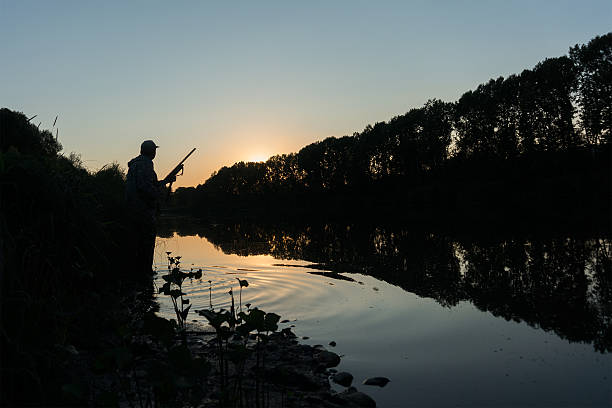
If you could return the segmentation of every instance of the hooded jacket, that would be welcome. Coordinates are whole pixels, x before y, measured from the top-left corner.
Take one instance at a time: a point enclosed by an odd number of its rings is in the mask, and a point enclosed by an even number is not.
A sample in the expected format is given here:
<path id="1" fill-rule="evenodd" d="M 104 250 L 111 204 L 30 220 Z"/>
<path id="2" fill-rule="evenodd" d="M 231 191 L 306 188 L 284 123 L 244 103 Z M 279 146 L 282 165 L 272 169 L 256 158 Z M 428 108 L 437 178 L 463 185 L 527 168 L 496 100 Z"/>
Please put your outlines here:
<path id="1" fill-rule="evenodd" d="M 146 222 L 155 222 L 160 194 L 160 187 L 154 168 L 152 159 L 142 154 L 128 162 L 128 170 L 126 184 L 126 198 L 127 204 L 131 211 L 140 219 Z"/>

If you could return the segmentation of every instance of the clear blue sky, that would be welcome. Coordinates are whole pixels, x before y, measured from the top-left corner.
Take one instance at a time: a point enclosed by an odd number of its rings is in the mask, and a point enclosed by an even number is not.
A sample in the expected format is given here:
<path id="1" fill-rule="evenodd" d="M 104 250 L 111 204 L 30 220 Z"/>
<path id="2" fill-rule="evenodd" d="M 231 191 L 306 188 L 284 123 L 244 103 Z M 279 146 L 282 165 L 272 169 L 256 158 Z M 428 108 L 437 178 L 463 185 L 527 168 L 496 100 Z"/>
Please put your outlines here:
<path id="1" fill-rule="evenodd" d="M 0 0 L 0 106 L 39 116 L 33 122 L 49 128 L 58 113 L 59 138 L 66 152 L 80 152 L 86 165 L 94 169 L 115 160 L 124 166 L 137 153 L 142 140 L 151 138 L 161 145 L 155 165 L 160 177 L 193 146 L 199 148 L 178 185 L 199 184 L 221 166 L 299 150 L 302 146 L 329 136 L 341 136 L 362 130 L 368 123 L 387 120 L 435 97 L 450 101 L 491 78 L 520 72 L 545 58 L 565 55 L 570 47 L 612 30 L 612 1 L 491 1 L 273 1 L 217 2 L 193 1 L 54 1 Z"/>

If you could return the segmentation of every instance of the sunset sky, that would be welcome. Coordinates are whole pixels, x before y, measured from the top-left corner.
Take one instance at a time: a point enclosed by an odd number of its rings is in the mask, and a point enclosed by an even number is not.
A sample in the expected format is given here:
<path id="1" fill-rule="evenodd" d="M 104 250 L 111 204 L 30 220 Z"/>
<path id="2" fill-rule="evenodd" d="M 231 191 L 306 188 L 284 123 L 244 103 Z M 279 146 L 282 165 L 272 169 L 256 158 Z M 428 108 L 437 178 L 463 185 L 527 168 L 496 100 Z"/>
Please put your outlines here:
<path id="1" fill-rule="evenodd" d="M 137 155 L 141 141 L 152 138 L 161 146 L 155 164 L 160 178 L 193 147 L 197 148 L 176 186 L 201 184 L 214 170 L 237 161 L 263 160 L 273 154 L 294 152 L 313 141 L 360 132 L 367 124 L 390 119 L 435 97 L 452 102 L 466 91 L 491 78 L 521 72 L 547 57 L 565 55 L 570 47 L 612 30 L 612 1 L 590 1 L 310 1 L 180 2 L 158 1 L 46 1 L 0 0 L 0 106 L 38 116 L 32 122 L 49 129 L 58 114 L 59 139 L 66 153 L 77 152 L 91 170 L 115 161 L 125 167 L 128 160 Z"/>

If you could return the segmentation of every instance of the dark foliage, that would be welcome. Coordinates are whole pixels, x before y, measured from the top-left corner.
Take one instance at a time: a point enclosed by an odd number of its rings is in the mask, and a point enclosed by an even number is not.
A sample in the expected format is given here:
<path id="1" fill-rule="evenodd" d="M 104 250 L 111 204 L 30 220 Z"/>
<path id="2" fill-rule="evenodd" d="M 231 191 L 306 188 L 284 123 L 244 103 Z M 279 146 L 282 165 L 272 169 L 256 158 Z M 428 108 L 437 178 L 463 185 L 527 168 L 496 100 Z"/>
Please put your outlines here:
<path id="1" fill-rule="evenodd" d="M 558 207 L 573 213 L 572 193 L 586 193 L 588 204 L 599 205 L 589 199 L 603 199 L 605 209 L 609 204 L 609 146 L 612 105 L 612 32 L 572 49 L 569 57 L 550 58 L 517 75 L 491 80 L 466 93 L 455 103 L 433 100 L 389 121 L 367 126 L 362 132 L 340 138 L 332 137 L 310 144 L 296 153 L 273 156 L 264 163 L 237 163 L 230 167 L 223 167 L 203 184 L 193 188 L 181 188 L 175 194 L 175 206 L 203 215 L 250 213 L 259 208 L 293 213 L 303 207 L 323 209 L 329 212 L 364 211 L 371 207 L 392 206 L 402 209 L 463 208 L 467 210 L 476 200 L 479 210 L 506 211 L 508 197 L 531 210 L 550 207 L 553 201 Z"/>
<path id="2" fill-rule="evenodd" d="M 610 143 L 612 136 L 612 33 L 601 36 L 597 36 L 586 45 L 577 45 L 570 49 L 570 56 L 578 69 L 578 92 L 577 96 L 582 130 L 584 131 L 584 136 L 589 143 L 597 143 L 604 140 Z"/>
<path id="3" fill-rule="evenodd" d="M 112 314 L 118 308 L 117 304 L 133 282 L 127 279 L 131 244 L 123 213 L 124 175 L 118 165 L 107 166 L 94 173 L 84 170 L 75 155 L 68 158 L 58 154 L 61 148 L 47 131 L 40 131 L 30 124 L 23 114 L 1 109 L 0 114 L 1 143 L 0 160 L 0 296 L 2 329 L 1 346 L 1 404 L 6 405 L 82 405 L 86 395 L 80 371 L 70 369 L 70 358 L 77 350 L 99 347 L 102 338 L 107 338 L 124 323 L 126 319 Z"/>
<path id="4" fill-rule="evenodd" d="M 47 130 L 40 131 L 37 127 L 30 123 L 26 116 L 20 113 L 14 112 L 6 108 L 0 108 L 0 150 L 5 153 L 9 148 L 13 148 L 23 154 L 31 154 L 52 157 L 57 155 L 62 148 L 60 144 L 55 139 L 51 133 Z"/>

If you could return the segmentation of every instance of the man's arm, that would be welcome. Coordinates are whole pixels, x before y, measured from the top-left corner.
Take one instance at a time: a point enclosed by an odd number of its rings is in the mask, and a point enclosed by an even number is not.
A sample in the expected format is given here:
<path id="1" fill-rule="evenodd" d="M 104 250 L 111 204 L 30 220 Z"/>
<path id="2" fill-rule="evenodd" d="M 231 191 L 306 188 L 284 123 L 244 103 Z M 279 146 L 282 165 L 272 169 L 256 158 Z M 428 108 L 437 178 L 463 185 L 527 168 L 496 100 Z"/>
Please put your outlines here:
<path id="1" fill-rule="evenodd" d="M 169 174 L 165 179 L 161 180 L 158 182 L 160 187 L 162 188 L 165 187 L 166 184 L 170 184 L 176 181 L 176 175 Z"/>

